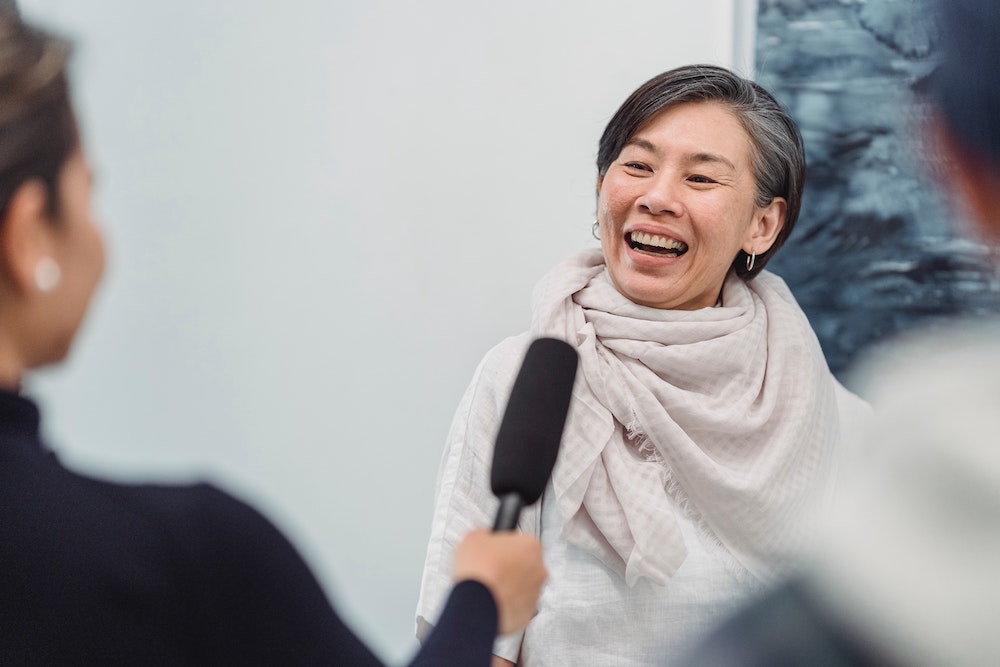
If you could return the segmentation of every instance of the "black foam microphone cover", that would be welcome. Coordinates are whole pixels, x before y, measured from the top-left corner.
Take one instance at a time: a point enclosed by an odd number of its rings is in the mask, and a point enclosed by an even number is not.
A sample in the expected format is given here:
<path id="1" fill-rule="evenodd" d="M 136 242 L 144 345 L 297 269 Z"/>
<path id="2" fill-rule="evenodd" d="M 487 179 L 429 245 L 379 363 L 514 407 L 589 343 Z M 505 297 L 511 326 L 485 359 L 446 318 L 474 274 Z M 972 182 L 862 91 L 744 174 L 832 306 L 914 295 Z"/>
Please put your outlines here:
<path id="1" fill-rule="evenodd" d="M 513 386 L 496 439 L 491 475 L 491 489 L 502 501 L 493 530 L 510 530 L 514 528 L 521 508 L 538 500 L 547 484 L 557 456 L 570 402 L 579 357 L 574 348 L 564 341 L 552 338 L 540 338 L 531 342 Z"/>

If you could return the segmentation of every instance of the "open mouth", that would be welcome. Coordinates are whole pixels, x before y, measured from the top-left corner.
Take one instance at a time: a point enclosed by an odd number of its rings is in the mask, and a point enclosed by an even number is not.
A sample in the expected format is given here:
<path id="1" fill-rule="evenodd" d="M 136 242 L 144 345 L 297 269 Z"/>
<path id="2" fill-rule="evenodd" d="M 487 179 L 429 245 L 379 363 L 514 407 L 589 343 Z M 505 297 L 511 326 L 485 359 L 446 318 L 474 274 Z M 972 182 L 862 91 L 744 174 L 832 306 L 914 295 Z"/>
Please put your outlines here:
<path id="1" fill-rule="evenodd" d="M 626 235 L 626 241 L 630 248 L 642 252 L 667 257 L 678 257 L 684 254 L 688 249 L 687 243 L 664 236 L 633 231 Z"/>

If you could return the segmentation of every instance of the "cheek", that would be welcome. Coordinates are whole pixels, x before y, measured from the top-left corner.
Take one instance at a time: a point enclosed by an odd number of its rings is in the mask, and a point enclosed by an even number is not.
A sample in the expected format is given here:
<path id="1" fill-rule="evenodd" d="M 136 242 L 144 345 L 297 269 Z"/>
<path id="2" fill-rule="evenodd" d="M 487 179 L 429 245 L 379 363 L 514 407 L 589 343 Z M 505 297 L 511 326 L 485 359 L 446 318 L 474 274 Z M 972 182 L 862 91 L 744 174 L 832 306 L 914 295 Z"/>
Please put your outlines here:
<path id="1" fill-rule="evenodd" d="M 706 224 L 703 228 L 703 233 L 721 242 L 729 244 L 742 242 L 754 218 L 754 208 L 745 206 L 742 202 L 719 201 L 702 208 L 700 218 L 704 221 L 715 221 L 722 224 Z"/>
<path id="2" fill-rule="evenodd" d="M 88 221 L 82 221 L 77 229 L 73 241 L 73 245 L 68 252 L 73 268 L 81 289 L 91 291 L 103 275 L 105 266 L 106 248 L 102 230 L 96 225 Z"/>
<path id="3" fill-rule="evenodd" d="M 629 206 L 629 202 L 627 197 L 620 189 L 608 188 L 604 188 L 601 192 L 598 201 L 598 218 L 603 225 L 621 224 Z"/>
<path id="4" fill-rule="evenodd" d="M 95 282 L 100 280 L 103 275 L 106 263 L 106 245 L 102 229 L 96 225 L 91 225 L 92 235 L 92 247 L 93 267 L 95 278 Z"/>
<path id="5" fill-rule="evenodd" d="M 83 194 L 79 202 L 79 217 L 82 240 L 81 246 L 85 247 L 86 260 L 91 271 L 99 277 L 103 274 L 105 259 L 106 248 L 103 229 L 95 215 L 90 197 L 89 187 Z"/>
<path id="6" fill-rule="evenodd" d="M 602 225 L 610 224 L 610 206 L 608 200 L 603 196 L 601 196 L 598 201 L 598 208 L 597 213 L 598 219 Z"/>

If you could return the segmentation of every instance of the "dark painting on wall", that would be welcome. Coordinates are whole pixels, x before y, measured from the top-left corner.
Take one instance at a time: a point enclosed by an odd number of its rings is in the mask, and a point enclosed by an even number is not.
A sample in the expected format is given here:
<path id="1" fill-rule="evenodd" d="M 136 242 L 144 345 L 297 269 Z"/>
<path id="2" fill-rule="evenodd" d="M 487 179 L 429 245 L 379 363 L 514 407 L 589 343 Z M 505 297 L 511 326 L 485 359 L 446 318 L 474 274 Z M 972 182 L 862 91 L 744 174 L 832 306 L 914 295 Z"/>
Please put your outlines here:
<path id="1" fill-rule="evenodd" d="M 802 211 L 793 235 L 768 267 L 786 279 L 813 324 L 832 370 L 842 377 L 861 352 L 890 348 L 872 347 L 915 325 L 931 325 L 950 315 L 984 316 L 998 313 L 1000 281 L 988 247 L 963 236 L 962 226 L 937 190 L 931 173 L 942 168 L 920 134 L 926 110 L 918 95 L 936 65 L 936 23 L 920 0 L 759 0 L 756 52 L 757 80 L 776 95 L 798 121 L 806 144 L 808 171 Z"/>

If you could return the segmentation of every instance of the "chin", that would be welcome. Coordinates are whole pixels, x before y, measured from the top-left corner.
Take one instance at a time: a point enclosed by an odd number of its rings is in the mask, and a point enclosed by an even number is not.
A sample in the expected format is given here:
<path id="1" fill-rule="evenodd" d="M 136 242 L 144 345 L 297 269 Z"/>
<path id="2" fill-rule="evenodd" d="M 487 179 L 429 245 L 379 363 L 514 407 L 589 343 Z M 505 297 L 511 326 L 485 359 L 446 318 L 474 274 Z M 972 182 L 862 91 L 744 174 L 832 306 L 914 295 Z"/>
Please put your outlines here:
<path id="1" fill-rule="evenodd" d="M 657 285 L 649 285 L 637 284 L 627 281 L 623 284 L 615 283 L 617 288 L 620 293 L 634 303 L 648 307 L 659 308 L 670 307 L 663 305 L 669 303 L 678 296 L 674 294 L 663 294 L 662 278 Z"/>
<path id="2" fill-rule="evenodd" d="M 68 357 L 71 351 L 73 342 L 73 337 L 71 336 L 53 343 L 48 349 L 44 350 L 30 366 L 31 369 L 38 369 L 57 365 L 65 361 Z"/>

